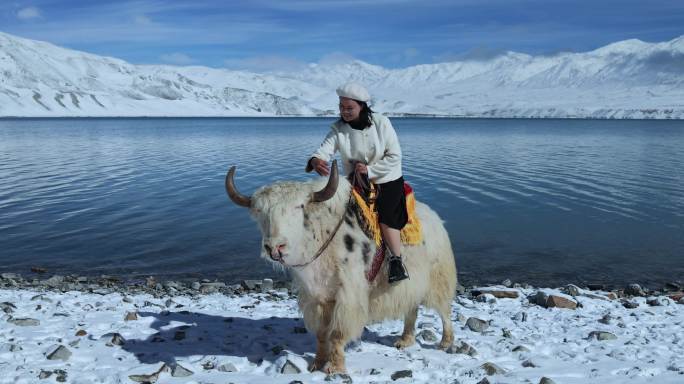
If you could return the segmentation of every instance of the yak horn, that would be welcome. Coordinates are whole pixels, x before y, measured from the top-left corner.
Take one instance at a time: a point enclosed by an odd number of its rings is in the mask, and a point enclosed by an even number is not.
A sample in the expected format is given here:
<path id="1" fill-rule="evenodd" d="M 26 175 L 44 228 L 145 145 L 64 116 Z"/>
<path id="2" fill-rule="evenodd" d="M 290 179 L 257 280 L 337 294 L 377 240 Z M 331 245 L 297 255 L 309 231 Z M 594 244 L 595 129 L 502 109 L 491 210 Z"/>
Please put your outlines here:
<path id="1" fill-rule="evenodd" d="M 339 178 L 337 166 L 337 160 L 333 160 L 332 164 L 329 177 L 328 182 L 325 187 L 321 190 L 314 193 L 312 197 L 312 202 L 322 202 L 327 200 L 334 196 L 336 192 L 338 185 Z"/>
<path id="2" fill-rule="evenodd" d="M 234 175 L 236 170 L 236 166 L 232 166 L 228 172 L 226 176 L 225 183 L 225 187 L 228 195 L 231 200 L 236 204 L 240 206 L 247 207 L 251 207 L 251 197 L 245 196 L 241 194 L 235 187 L 234 182 Z"/>

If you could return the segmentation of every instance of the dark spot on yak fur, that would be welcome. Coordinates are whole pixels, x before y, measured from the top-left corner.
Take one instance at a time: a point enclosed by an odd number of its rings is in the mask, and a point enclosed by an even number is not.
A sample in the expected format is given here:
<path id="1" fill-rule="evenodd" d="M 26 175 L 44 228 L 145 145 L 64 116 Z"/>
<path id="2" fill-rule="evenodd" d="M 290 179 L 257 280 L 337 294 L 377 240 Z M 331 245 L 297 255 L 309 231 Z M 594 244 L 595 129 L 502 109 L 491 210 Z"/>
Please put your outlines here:
<path id="1" fill-rule="evenodd" d="M 346 264 L 347 264 L 348 260 L 348 259 L 346 256 L 343 260 L 343 263 Z"/>
<path id="2" fill-rule="evenodd" d="M 364 264 L 369 264 L 370 260 L 371 252 L 370 243 L 364 241 L 363 244 L 362 248 L 362 252 L 363 260 Z"/>
<path id="3" fill-rule="evenodd" d="M 326 234 L 330 234 L 330 230 L 328 229 L 326 229 Z"/>
<path id="4" fill-rule="evenodd" d="M 348 252 L 353 252 L 354 243 L 354 239 L 348 234 L 345 234 L 344 239 L 345 246 Z"/>

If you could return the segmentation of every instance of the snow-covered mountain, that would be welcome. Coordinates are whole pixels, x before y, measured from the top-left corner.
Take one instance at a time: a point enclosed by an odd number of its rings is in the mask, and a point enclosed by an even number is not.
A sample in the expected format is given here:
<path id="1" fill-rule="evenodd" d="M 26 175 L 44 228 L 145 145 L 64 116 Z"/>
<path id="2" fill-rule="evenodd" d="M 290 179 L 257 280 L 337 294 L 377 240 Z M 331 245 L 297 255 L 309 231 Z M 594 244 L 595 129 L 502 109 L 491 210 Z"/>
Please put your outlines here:
<path id="1" fill-rule="evenodd" d="M 48 43 L 24 39 L 0 32 L 0 116 L 224 116 L 327 115 L 336 113 L 335 87 L 346 81 L 355 80 L 365 84 L 372 92 L 374 110 L 395 115 L 436 115 L 482 117 L 585 117 L 608 118 L 684 118 L 684 36 L 663 43 L 648 43 L 637 40 L 621 41 L 586 53 L 566 53 L 549 56 L 534 56 L 510 52 L 485 60 L 468 60 L 395 69 L 387 69 L 359 61 L 336 64 L 311 64 L 308 68 L 294 72 L 257 73 L 192 66 L 134 65 L 121 60 L 61 48 Z"/>

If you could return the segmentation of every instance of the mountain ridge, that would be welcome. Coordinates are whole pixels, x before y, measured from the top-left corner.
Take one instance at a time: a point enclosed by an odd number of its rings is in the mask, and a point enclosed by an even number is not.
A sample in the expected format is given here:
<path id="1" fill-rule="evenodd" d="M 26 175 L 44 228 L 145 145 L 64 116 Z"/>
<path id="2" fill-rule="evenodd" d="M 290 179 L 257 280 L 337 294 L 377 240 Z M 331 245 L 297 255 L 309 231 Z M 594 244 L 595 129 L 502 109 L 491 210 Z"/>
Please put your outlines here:
<path id="1" fill-rule="evenodd" d="M 434 115 L 460 117 L 662 118 L 684 119 L 684 35 L 665 42 L 649 43 L 634 39 L 615 42 L 588 52 L 564 53 L 548 56 L 536 56 L 509 51 L 490 58 L 418 65 L 406 68 L 390 69 L 356 60 L 339 63 L 313 64 L 297 71 L 278 71 L 261 73 L 195 66 L 135 65 L 120 59 L 67 49 L 49 43 L 22 38 L 0 32 L 0 116 L 31 117 L 85 116 L 318 116 L 335 115 L 337 102 L 334 90 L 339 84 L 352 80 L 365 84 L 373 95 L 372 105 L 375 110 L 392 115 Z"/>

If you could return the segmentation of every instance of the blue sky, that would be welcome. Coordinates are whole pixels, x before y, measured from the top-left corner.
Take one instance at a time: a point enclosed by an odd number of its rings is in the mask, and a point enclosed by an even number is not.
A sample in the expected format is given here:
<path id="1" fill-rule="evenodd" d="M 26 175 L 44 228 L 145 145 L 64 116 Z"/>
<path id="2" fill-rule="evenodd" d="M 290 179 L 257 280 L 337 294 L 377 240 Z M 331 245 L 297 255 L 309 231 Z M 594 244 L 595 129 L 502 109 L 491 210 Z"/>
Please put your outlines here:
<path id="1" fill-rule="evenodd" d="M 137 64 L 155 64 L 200 65 L 261 71 L 294 68 L 313 62 L 339 61 L 353 58 L 390 68 L 463 59 L 488 57 L 507 50 L 536 54 L 551 54 L 564 51 L 588 51 L 615 41 L 634 38 L 652 42 L 670 40 L 684 34 L 684 0 L 661 1 L 653 0 L 603 0 L 581 1 L 539 0 L 532 1 L 514 0 L 341 0 L 337 1 L 279 0 L 224 1 L 204 0 L 180 1 L 138 0 L 109 1 L 86 0 L 1 0 L 0 5 L 0 31 L 101 55 L 113 56 Z"/>

